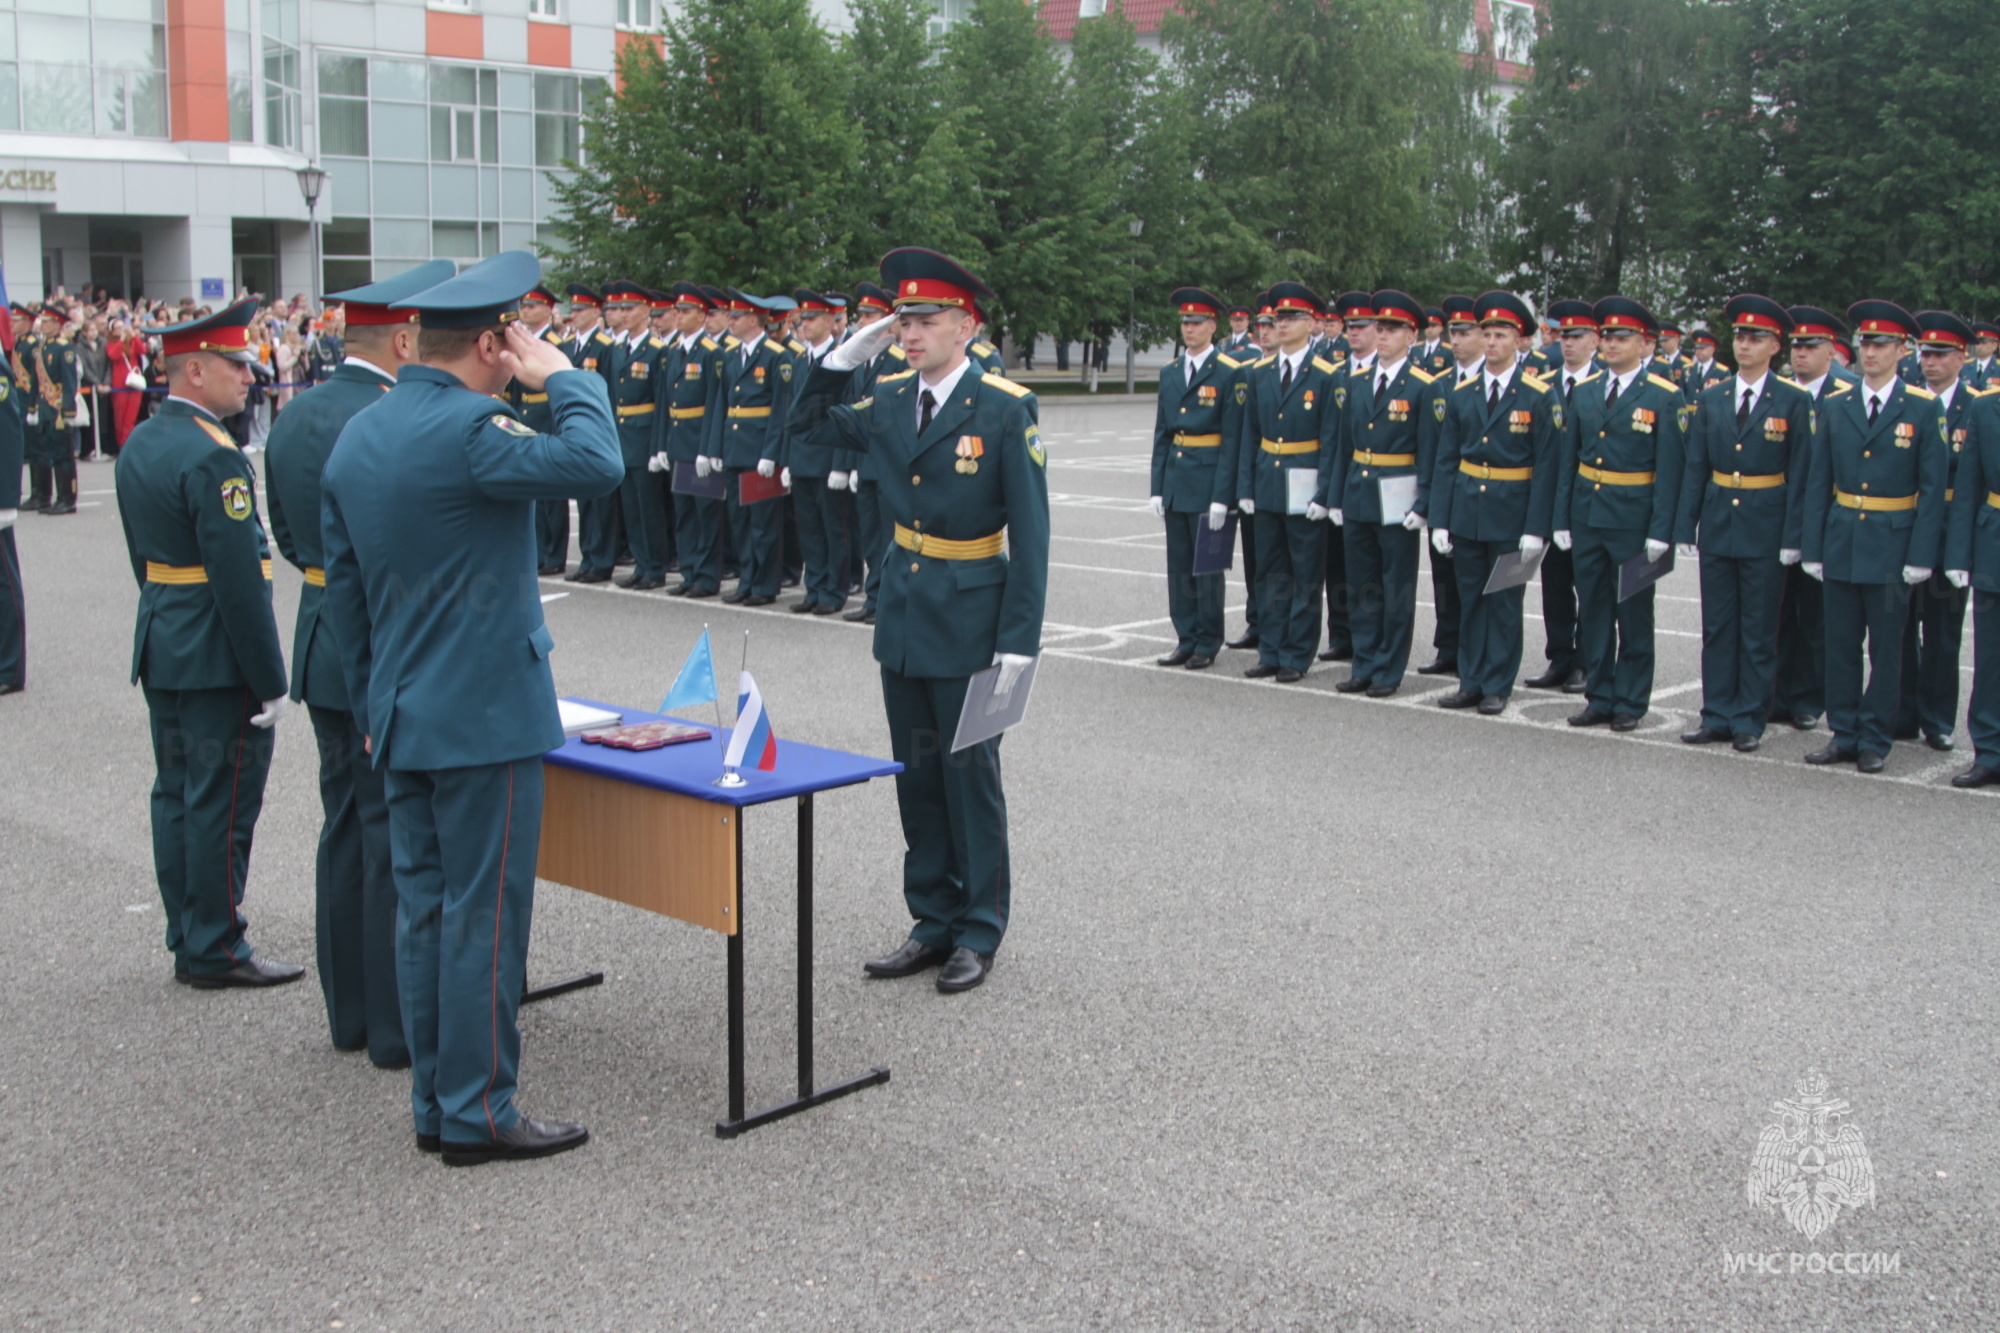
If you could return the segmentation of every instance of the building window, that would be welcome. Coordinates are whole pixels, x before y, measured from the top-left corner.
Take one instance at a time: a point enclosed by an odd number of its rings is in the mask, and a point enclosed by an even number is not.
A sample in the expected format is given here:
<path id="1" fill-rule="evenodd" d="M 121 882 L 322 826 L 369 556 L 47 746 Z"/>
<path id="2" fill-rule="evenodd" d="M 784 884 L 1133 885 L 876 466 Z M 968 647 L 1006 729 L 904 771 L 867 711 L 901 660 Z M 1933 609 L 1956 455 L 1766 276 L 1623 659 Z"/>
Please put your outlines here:
<path id="1" fill-rule="evenodd" d="M 1493 0 L 1492 13 L 1495 60 L 1523 65 L 1531 63 L 1533 46 L 1536 39 L 1536 12 L 1533 5 L 1515 0 Z"/>
<path id="2" fill-rule="evenodd" d="M 318 60 L 319 114 L 320 151 L 322 155 L 368 156 L 369 152 L 368 114 L 368 65 L 365 59 L 357 56 L 321 55 Z"/>
<path id="3" fill-rule="evenodd" d="M 615 21 L 618 27 L 632 30 L 651 31 L 656 27 L 657 11 L 655 0 L 616 0 Z"/>
<path id="4" fill-rule="evenodd" d="M 559 21 L 561 16 L 559 0 L 528 0 L 529 17 L 552 21 Z"/>
<path id="5" fill-rule="evenodd" d="M 164 0 L 74 0 L 67 4 L 45 3 L 30 8 L 59 12 L 0 12 L 0 128 L 87 135 L 167 137 Z"/>
<path id="6" fill-rule="evenodd" d="M 297 0 L 262 0 L 261 11 L 263 47 L 265 116 L 264 137 L 268 144 L 294 150 L 303 147 L 301 118 L 303 85 L 299 44 L 299 20 Z"/>
<path id="7" fill-rule="evenodd" d="M 433 161 L 495 163 L 499 160 L 498 71 L 462 66 L 432 65 L 430 80 L 431 110 L 431 157 Z"/>
<path id="8" fill-rule="evenodd" d="M 1105 0 L 1080 0 L 1078 14 L 1078 18 L 1103 17 L 1105 10 Z"/>

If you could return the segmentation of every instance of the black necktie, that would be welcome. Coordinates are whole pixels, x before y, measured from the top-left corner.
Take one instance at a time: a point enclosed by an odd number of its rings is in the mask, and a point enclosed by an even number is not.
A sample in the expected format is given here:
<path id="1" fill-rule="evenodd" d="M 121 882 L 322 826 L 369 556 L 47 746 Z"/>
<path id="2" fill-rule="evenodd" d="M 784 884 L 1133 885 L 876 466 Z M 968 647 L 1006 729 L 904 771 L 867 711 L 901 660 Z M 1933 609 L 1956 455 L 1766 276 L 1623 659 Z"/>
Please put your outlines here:
<path id="1" fill-rule="evenodd" d="M 1566 403 L 1573 401 L 1573 397 L 1574 391 L 1577 381 L 1574 377 L 1566 377 L 1565 382 L 1565 399 Z"/>
<path id="2" fill-rule="evenodd" d="M 1500 385 L 1498 379 L 1491 379 L 1489 383 L 1489 390 L 1488 407 L 1489 411 L 1497 409 L 1500 391 Z"/>
<path id="3" fill-rule="evenodd" d="M 1875 423 L 1880 411 L 1882 401 L 1880 397 L 1871 397 L 1868 421 L 1872 427 Z"/>
<path id="4" fill-rule="evenodd" d="M 1619 381 L 1614 377 L 1610 383 L 1607 394 L 1606 405 L 1607 413 L 1615 405 L 1619 390 Z"/>
<path id="5" fill-rule="evenodd" d="M 1750 414 L 1753 397 L 1753 390 L 1746 388 L 1743 392 L 1743 396 L 1737 412 L 1737 424 L 1740 429 L 1746 424 Z"/>
<path id="6" fill-rule="evenodd" d="M 1374 406 L 1379 408 L 1388 386 L 1389 378 L 1385 372 L 1378 377 L 1374 399 Z"/>
<path id="7" fill-rule="evenodd" d="M 1290 361 L 1281 361 L 1281 397 L 1288 394 L 1292 379 L 1292 369 Z"/>
<path id="8" fill-rule="evenodd" d="M 920 416 L 919 431 L 920 435 L 927 430 L 932 421 L 935 408 L 935 400 L 930 390 L 926 389 L 920 393 Z"/>

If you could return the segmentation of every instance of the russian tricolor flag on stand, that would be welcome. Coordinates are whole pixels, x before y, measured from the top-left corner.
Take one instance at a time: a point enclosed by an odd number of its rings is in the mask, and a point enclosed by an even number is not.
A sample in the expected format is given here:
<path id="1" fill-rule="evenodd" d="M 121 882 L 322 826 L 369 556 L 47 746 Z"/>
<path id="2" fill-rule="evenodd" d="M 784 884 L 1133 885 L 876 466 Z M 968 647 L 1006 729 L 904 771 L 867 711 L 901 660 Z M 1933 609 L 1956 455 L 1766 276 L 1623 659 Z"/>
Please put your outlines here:
<path id="1" fill-rule="evenodd" d="M 738 770 L 745 765 L 747 759 L 752 767 L 766 772 L 775 770 L 777 754 L 776 739 L 765 710 L 761 694 L 752 676 L 747 671 L 741 673 L 736 723 L 731 735 L 725 759 L 725 769 Z"/>

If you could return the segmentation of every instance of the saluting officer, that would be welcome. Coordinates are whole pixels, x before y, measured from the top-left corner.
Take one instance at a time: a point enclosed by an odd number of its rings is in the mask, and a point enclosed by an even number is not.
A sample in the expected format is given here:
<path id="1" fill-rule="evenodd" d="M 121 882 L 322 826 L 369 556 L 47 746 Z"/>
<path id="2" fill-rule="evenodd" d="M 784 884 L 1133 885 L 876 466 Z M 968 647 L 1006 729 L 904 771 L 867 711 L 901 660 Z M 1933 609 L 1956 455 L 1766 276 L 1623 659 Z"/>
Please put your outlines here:
<path id="1" fill-rule="evenodd" d="M 719 470 L 715 458 L 716 420 L 721 414 L 720 386 L 724 348 L 704 327 L 713 302 L 700 285 L 682 280 L 673 287 L 674 309 L 679 328 L 659 366 L 661 399 L 666 415 L 663 448 L 666 469 L 670 478 L 677 467 L 692 467 L 698 480 L 705 480 Z M 716 596 L 720 589 L 725 506 L 722 500 L 673 490 L 674 519 L 682 579 L 668 594 L 698 599 Z"/>
<path id="2" fill-rule="evenodd" d="M 1977 391 L 1965 418 L 1966 438 L 1958 456 L 1958 472 L 1950 503 L 1945 559 L 1948 581 L 1955 589 L 1971 589 L 1974 632 L 1974 675 L 1967 717 L 1969 738 L 1974 750 L 1972 765 L 1952 779 L 1952 786 L 1966 790 L 2000 783 L 2000 388 Z"/>
<path id="3" fill-rule="evenodd" d="M 567 571 L 570 534 L 569 501 L 538 501 L 536 508 L 537 563 L 539 576 L 561 576 Z M 557 298 L 546 286 L 539 284 L 521 300 L 521 322 L 531 335 L 560 347 L 564 344 L 563 336 L 552 320 Z M 552 424 L 545 393 L 531 393 L 517 385 L 509 385 L 509 399 L 530 427 L 545 433 Z"/>
<path id="4" fill-rule="evenodd" d="M 1584 693 L 1586 683 L 1579 641 L 1578 592 L 1571 553 L 1558 543 L 1545 552 L 1538 572 L 1545 641 L 1545 670 L 1521 682 L 1530 689 L 1560 689 L 1567 693 Z M 1546 322 L 1556 328 L 1556 356 L 1544 375 L 1552 388 L 1561 395 L 1573 425 L 1575 387 L 1604 368 L 1598 353 L 1600 337 L 1592 303 L 1578 299 L 1552 301 Z M 1573 465 L 1565 463 L 1556 480 L 1559 500 L 1564 478 Z M 1536 362 L 1532 356 L 1527 363 L 1532 370 Z"/>
<path id="5" fill-rule="evenodd" d="M 1638 301 L 1613 295 L 1594 303 L 1592 315 L 1604 369 L 1583 381 L 1569 399 L 1555 505 L 1555 545 L 1572 550 L 1579 611 L 1579 651 L 1586 682 L 1586 708 L 1568 718 L 1570 726 L 1610 725 L 1613 731 L 1631 732 L 1649 710 L 1655 670 L 1654 585 L 1620 599 L 1620 567 L 1640 555 L 1655 562 L 1670 552 L 1680 498 L 1684 454 L 1685 402 L 1679 385 L 1654 369 L 1655 321 Z"/>
<path id="6" fill-rule="evenodd" d="M 34 412 L 33 430 L 40 458 L 51 479 L 47 502 L 40 512 L 53 517 L 76 514 L 77 482 L 74 430 L 79 379 L 74 348 L 63 334 L 64 316 L 59 308 L 49 306 L 39 316 L 40 336 L 34 350 L 37 397 Z"/>
<path id="7" fill-rule="evenodd" d="M 845 621 L 875 623 L 884 560 L 890 548 L 880 505 L 880 489 L 875 474 L 880 465 L 859 451 L 844 454 L 853 488 L 858 550 L 864 558 L 862 605 L 843 614 Z M 841 401 L 850 406 L 872 396 L 874 385 L 880 375 L 898 373 L 908 365 L 902 348 L 891 342 L 866 363 L 856 367 Z M 863 280 L 856 287 L 854 335 L 887 318 L 894 325 L 891 297 L 880 285 Z"/>
<path id="8" fill-rule="evenodd" d="M 1487 716 L 1503 712 L 1521 662 L 1523 584 L 1489 593 L 1483 591 L 1497 560 L 1513 551 L 1529 557 L 1545 550 L 1551 525 L 1561 438 L 1566 420 L 1559 396 L 1521 364 L 1521 350 L 1536 325 L 1527 305 L 1509 292 L 1491 291 L 1476 301 L 1487 360 L 1479 376 L 1452 391 L 1447 400 L 1430 500 L 1430 526 L 1433 549 L 1454 557 L 1462 607 L 1458 689 L 1438 701 L 1442 708 L 1476 707 Z"/>
<path id="9" fill-rule="evenodd" d="M 1319 639 L 1320 589 L 1326 566 L 1324 529 L 1309 516 L 1322 470 L 1331 463 L 1348 397 L 1347 375 L 1310 350 L 1312 320 L 1325 310 L 1320 297 L 1302 283 L 1284 281 L 1268 289 L 1279 347 L 1249 368 L 1245 377 L 1246 404 L 1237 427 L 1236 488 L 1240 512 L 1256 516 L 1259 662 L 1244 675 L 1292 684 L 1309 671 Z"/>
<path id="10" fill-rule="evenodd" d="M 1881 772 L 1889 750 L 1900 691 L 1902 633 L 1911 587 L 1929 578 L 1941 549 L 1949 452 L 1945 419 L 1932 392 L 1906 384 L 1896 374 L 1904 342 L 1918 333 L 1915 318 L 1891 302 L 1868 299 L 1847 310 L 1861 340 L 1862 385 L 1831 393 L 1820 412 L 1804 499 L 1802 550 L 1805 571 L 1825 583 L 1827 717 L 1834 736 L 1826 746 L 1805 756 L 1808 763 L 1854 762 L 1863 773 Z M 1861 659 L 1865 639 L 1870 670 L 1864 691 Z"/>
<path id="11" fill-rule="evenodd" d="M 1737 370 L 1732 379 L 1710 386 L 1689 410 L 1692 416 L 1675 532 L 1682 554 L 1700 558 L 1703 704 L 1698 725 L 1680 736 L 1689 745 L 1729 741 L 1738 752 L 1754 752 L 1761 744 L 1779 660 L 1779 616 L 1790 568 L 1799 564 L 1804 493 L 1817 410 L 1811 389 L 1776 374 L 1775 367 L 1786 334 L 1824 335 L 1825 325 L 1800 321 L 1809 311 L 1786 308 L 1761 295 L 1743 294 L 1726 304 Z M 1817 583 L 1813 583 L 1812 609 L 1818 611 Z"/>
<path id="12" fill-rule="evenodd" d="M 1237 392 L 1244 363 L 1215 347 L 1213 340 L 1223 303 L 1204 289 L 1183 287 L 1170 295 L 1178 311 L 1183 352 L 1159 374 L 1151 469 L 1150 503 L 1155 517 L 1165 520 L 1170 615 L 1177 637 L 1175 649 L 1157 660 L 1159 665 L 1197 670 L 1211 666 L 1223 643 L 1224 579 L 1221 570 L 1197 575 L 1192 569 L 1197 536 L 1203 525 L 1220 531 L 1234 498 L 1233 455 L 1224 447 L 1240 407 Z"/>
<path id="13" fill-rule="evenodd" d="M 567 582 L 593 584 L 611 581 L 617 561 L 620 499 L 616 491 L 608 495 L 582 499 L 577 504 L 579 557 L 577 569 L 564 577 Z M 571 330 L 562 348 L 574 366 L 598 374 L 610 394 L 614 339 L 602 325 L 603 299 L 598 292 L 580 283 L 570 283 L 567 290 L 571 308 Z"/>
<path id="14" fill-rule="evenodd" d="M 1953 748 L 1959 702 L 1959 664 L 1967 600 L 1966 591 L 1951 584 L 1940 567 L 1925 581 L 1913 586 L 1903 642 L 1902 685 L 1894 733 L 1896 739 L 1922 739 L 1931 749 L 1945 752 Z M 1920 365 L 1925 383 L 1944 414 L 1948 440 L 1945 504 L 1953 500 L 1958 465 L 1968 434 L 1968 419 L 1974 391 L 1961 383 L 1961 373 L 1972 338 L 1972 327 L 1948 311 L 1928 310 L 1916 312 Z"/>
<path id="15" fill-rule="evenodd" d="M 1331 537 L 1345 546 L 1343 567 L 1356 594 L 1350 613 L 1354 665 L 1349 679 L 1336 683 L 1336 691 L 1386 699 L 1397 692 L 1407 669 L 1413 636 L 1418 559 L 1440 415 L 1435 406 L 1444 390 L 1435 376 L 1416 364 L 1411 351 L 1423 310 L 1408 294 L 1387 288 L 1369 296 L 1372 362 L 1351 376 L 1346 415 L 1308 516 L 1329 518 L 1337 530 Z M 1391 483 L 1411 492 L 1393 512 L 1382 491 Z"/>
<path id="16" fill-rule="evenodd" d="M 21 476 L 25 447 L 24 398 L 13 371 L 0 367 L 0 695 L 18 692 L 25 688 L 25 619 L 24 594 L 14 530 L 21 506 Z"/>
<path id="17" fill-rule="evenodd" d="M 895 758 L 905 766 L 896 786 L 906 843 L 903 886 L 914 925 L 903 947 L 863 966 L 874 977 L 902 977 L 940 966 L 939 990 L 964 991 L 983 983 L 1011 918 L 1011 860 L 996 737 L 947 755 L 972 675 L 997 664 L 997 691 L 1007 693 L 1039 652 L 1047 579 L 1049 527 L 1044 455 L 1026 387 L 971 365 L 965 352 L 992 292 L 948 257 L 922 248 L 893 249 L 881 262 L 882 285 L 893 294 L 900 319 L 873 323 L 814 368 L 799 408 L 802 427 L 822 420 L 848 450 L 866 452 L 874 465 L 895 549 L 883 579 L 874 642 Z M 873 360 L 899 331 L 910 369 L 878 377 L 871 399 L 838 407 L 853 371 Z"/>
<path id="18" fill-rule="evenodd" d="M 795 357 L 786 344 L 765 333 L 765 317 L 774 307 L 770 301 L 730 288 L 731 331 L 740 342 L 724 356 L 720 390 L 726 410 L 720 426 L 718 454 L 727 467 L 730 489 L 725 501 L 740 580 L 723 601 L 759 607 L 775 602 L 782 578 L 783 506 L 774 499 L 746 505 L 740 500 L 743 475 L 753 472 L 764 478 L 775 477 L 783 451 L 783 431 L 790 404 Z"/>
<path id="19" fill-rule="evenodd" d="M 412 1106 L 418 1147 L 455 1166 L 559 1153 L 588 1139 L 582 1126 L 535 1122 L 514 1105 L 520 1044 L 515 1015 L 523 986 L 541 820 L 544 753 L 563 741 L 534 564 L 533 503 L 543 499 L 610 494 L 625 474 L 604 382 L 518 325 L 518 300 L 539 278 L 539 264 L 527 253 L 509 250 L 391 308 L 420 314 L 418 364 L 404 367 L 389 395 L 348 422 L 325 469 L 322 521 L 330 615 L 356 720 L 386 787 L 398 898 L 397 973 L 413 1067 Z M 497 396 L 512 377 L 529 392 L 548 392 L 556 432 L 535 433 Z"/>
<path id="20" fill-rule="evenodd" d="M 398 994 L 395 954 L 396 893 L 392 869 L 387 801 L 382 774 L 373 767 L 354 716 L 331 618 L 324 615 L 325 559 L 321 537 L 322 474 L 345 425 L 389 394 L 401 369 L 416 360 L 418 331 L 411 312 L 389 306 L 454 276 L 454 263 L 440 258 L 382 282 L 331 295 L 345 310 L 344 360 L 325 381 L 301 393 L 277 416 L 266 445 L 267 489 L 272 535 L 284 557 L 304 573 L 292 651 L 292 701 L 307 704 L 317 744 L 323 817 L 315 864 L 317 965 L 333 1045 L 339 1050 L 365 1050 L 379 1068 L 404 1068 L 410 1063 Z"/>
<path id="21" fill-rule="evenodd" d="M 849 589 L 849 549 L 853 526 L 846 455 L 817 442 L 810 431 L 786 432 L 782 462 L 789 474 L 802 560 L 803 597 L 790 608 L 795 613 L 829 615 L 844 611 Z M 835 348 L 831 327 L 836 306 L 829 295 L 802 287 L 792 292 L 799 309 L 798 343 L 804 348 L 797 356 L 793 375 L 800 378 Z"/>
<path id="22" fill-rule="evenodd" d="M 304 969 L 259 957 L 245 938 L 247 923 L 241 909 L 253 836 L 273 750 L 273 727 L 289 706 L 285 668 L 272 606 L 269 547 L 256 507 L 254 470 L 220 420 L 243 409 L 252 376 L 246 329 L 259 304 L 252 298 L 209 317 L 159 330 L 170 394 L 153 416 L 133 429 L 115 470 L 119 512 L 134 576 L 140 587 L 131 678 L 144 684 L 156 767 L 151 803 L 154 862 L 166 916 L 166 947 L 175 955 L 175 980 L 201 989 L 272 986 L 299 980 Z"/>

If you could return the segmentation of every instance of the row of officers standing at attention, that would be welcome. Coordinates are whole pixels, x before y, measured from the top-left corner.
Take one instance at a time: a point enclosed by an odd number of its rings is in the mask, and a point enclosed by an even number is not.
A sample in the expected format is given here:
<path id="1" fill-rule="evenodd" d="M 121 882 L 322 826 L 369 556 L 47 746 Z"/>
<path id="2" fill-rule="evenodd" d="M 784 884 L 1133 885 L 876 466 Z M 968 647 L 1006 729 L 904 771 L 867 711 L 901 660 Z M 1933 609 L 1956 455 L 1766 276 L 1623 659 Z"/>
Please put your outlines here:
<path id="1" fill-rule="evenodd" d="M 1516 557 L 1538 562 L 1550 667 L 1524 684 L 1584 696 L 1569 725 L 1631 732 L 1649 710 L 1654 676 L 1654 583 L 1673 555 L 1698 561 L 1703 623 L 1701 720 L 1680 739 L 1755 752 L 1771 720 L 1812 731 L 1824 714 L 1832 738 L 1806 760 L 1880 772 L 1896 738 L 1954 749 L 1962 630 L 1968 596 L 1974 609 L 1973 764 L 1952 782 L 1963 789 L 2000 782 L 2000 481 L 2000 327 L 1867 299 L 1838 314 L 1746 293 L 1727 303 L 1735 368 L 1662 347 L 1663 328 L 1642 303 L 1623 297 L 1551 303 L 1554 347 L 1532 347 L 1536 320 L 1522 299 L 1500 290 L 1427 308 L 1399 290 L 1345 293 L 1330 307 L 1302 283 L 1280 282 L 1261 295 L 1255 315 L 1196 287 L 1175 291 L 1183 349 L 1159 378 L 1150 503 L 1168 527 L 1169 607 L 1178 642 L 1160 665 L 1205 670 L 1223 648 L 1223 574 L 1193 572 L 1200 534 L 1239 522 L 1249 600 L 1247 633 L 1226 645 L 1259 653 L 1246 675 L 1291 684 L 1311 669 L 1326 608 L 1331 640 L 1318 659 L 1353 662 L 1335 690 L 1386 699 L 1400 690 L 1412 651 L 1419 556 L 1428 532 L 1438 655 L 1418 672 L 1458 676 L 1439 706 L 1498 715 L 1512 694 L 1523 658 L 1523 583 L 1486 590 L 1498 562 Z M 1858 345 L 1859 375 L 1836 363 L 1851 339 Z"/>
<path id="2" fill-rule="evenodd" d="M 0 696 L 21 692 L 26 686 L 25 596 L 14 528 L 22 511 L 63 517 L 77 513 L 76 425 L 79 377 L 75 350 L 63 334 L 64 312 L 51 304 L 24 329 L 26 310 L 13 308 L 18 335 L 11 355 L 0 370 Z M 30 481 L 26 497 L 21 491 L 24 464 Z"/>
<path id="3" fill-rule="evenodd" d="M 553 304 L 532 255 L 508 251 L 458 274 L 442 260 L 346 293 L 343 362 L 281 415 L 266 445 L 266 527 L 254 465 L 220 423 L 241 408 L 251 380 L 246 334 L 255 301 L 161 330 L 168 398 L 129 438 L 115 473 L 121 523 L 139 593 L 131 677 L 144 688 L 155 760 L 150 822 L 174 982 L 198 990 L 284 986 L 306 972 L 255 950 L 242 904 L 277 724 L 296 702 L 308 708 L 318 751 L 322 816 L 316 865 L 317 967 L 333 1045 L 410 1073 L 416 1148 L 454 1166 L 553 1155 L 587 1141 L 583 1126 L 533 1119 L 516 1107 L 519 1026 L 542 805 L 542 755 L 562 742 L 537 573 L 540 506 L 625 498 L 635 475 L 660 476 L 629 438 L 628 354 L 592 337 L 573 350 L 522 315 Z M 680 392 L 644 398 L 690 430 L 698 480 L 800 467 L 808 448 L 879 474 L 881 589 L 874 641 L 898 774 L 908 938 L 863 968 L 878 979 L 936 971 L 939 991 L 964 992 L 985 982 L 1011 917 L 1011 861 L 996 737 L 948 755 L 935 742 L 956 720 L 974 675 L 992 668 L 997 696 L 1014 688 L 1039 651 L 1047 572 L 1047 497 L 1033 395 L 970 358 L 993 293 L 945 255 L 910 247 L 885 255 L 870 324 L 802 368 L 760 325 L 769 305 L 736 292 L 748 340 L 725 341 L 696 330 L 659 362 Z M 304 574 L 288 672 L 272 603 L 273 547 Z M 733 513 L 720 501 L 683 519 L 714 542 Z M 739 451 L 715 422 L 757 424 L 756 443 Z M 746 579 L 769 571 L 749 544 L 738 548 Z"/>

